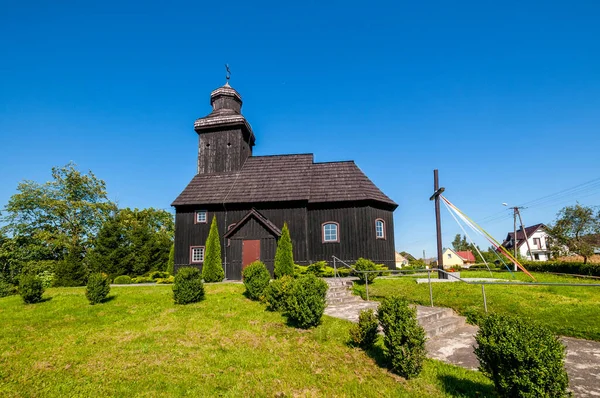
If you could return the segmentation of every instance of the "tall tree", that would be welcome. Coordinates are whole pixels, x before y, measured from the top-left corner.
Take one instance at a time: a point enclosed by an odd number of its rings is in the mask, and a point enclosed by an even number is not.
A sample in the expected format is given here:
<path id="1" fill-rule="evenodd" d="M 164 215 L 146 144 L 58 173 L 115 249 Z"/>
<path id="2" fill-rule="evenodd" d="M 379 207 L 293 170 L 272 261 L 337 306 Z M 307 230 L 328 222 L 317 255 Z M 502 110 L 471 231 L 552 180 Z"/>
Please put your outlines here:
<path id="1" fill-rule="evenodd" d="M 453 249 L 456 251 L 467 251 L 471 250 L 470 244 L 469 244 L 467 240 L 466 235 L 462 235 L 462 239 L 460 234 L 456 234 L 454 239 L 452 242 Z"/>
<path id="2" fill-rule="evenodd" d="M 209 233 L 205 246 L 205 253 L 202 271 L 202 276 L 205 282 L 221 282 L 225 276 L 222 264 L 221 251 L 221 247 L 217 223 L 216 220 L 216 216 L 213 217 Z"/>
<path id="3" fill-rule="evenodd" d="M 553 226 L 548 227 L 551 249 L 555 255 L 561 255 L 571 253 L 580 254 L 584 259 L 584 263 L 587 263 L 588 258 L 594 254 L 594 243 L 595 237 L 600 231 L 600 212 L 598 208 L 582 206 L 579 203 L 574 206 L 566 206 L 557 213 L 557 218 Z"/>
<path id="4" fill-rule="evenodd" d="M 166 271 L 171 275 L 174 275 L 174 244 L 172 244 L 169 253 L 167 269 Z"/>
<path id="5" fill-rule="evenodd" d="M 82 259 L 91 246 L 95 235 L 104 221 L 115 208 L 114 204 L 108 199 L 104 181 L 100 180 L 91 171 L 83 175 L 72 162 L 65 166 L 52 168 L 52 180 L 42 184 L 32 181 L 22 181 L 17 188 L 17 193 L 11 197 L 5 209 L 6 215 L 0 220 L 5 223 L 3 229 L 11 238 L 16 240 L 20 250 L 26 254 L 18 254 L 24 261 L 47 260 L 56 260 L 57 273 L 72 272 L 85 277 L 85 271 Z"/>
<path id="6" fill-rule="evenodd" d="M 294 276 L 294 269 L 293 250 L 292 243 L 287 223 L 284 223 L 281 235 L 278 242 L 275 256 L 274 275 L 276 279 L 286 275 Z"/>

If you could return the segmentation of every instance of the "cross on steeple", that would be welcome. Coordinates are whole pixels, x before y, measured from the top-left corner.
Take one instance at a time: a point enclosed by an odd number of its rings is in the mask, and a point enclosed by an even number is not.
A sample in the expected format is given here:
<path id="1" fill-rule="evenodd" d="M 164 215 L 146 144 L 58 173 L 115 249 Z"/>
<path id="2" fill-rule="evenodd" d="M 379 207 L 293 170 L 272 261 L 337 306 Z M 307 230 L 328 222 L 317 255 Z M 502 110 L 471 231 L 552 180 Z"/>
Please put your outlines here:
<path id="1" fill-rule="evenodd" d="M 231 76 L 231 72 L 228 64 L 225 64 L 226 70 L 226 78 L 227 82 L 229 81 Z"/>

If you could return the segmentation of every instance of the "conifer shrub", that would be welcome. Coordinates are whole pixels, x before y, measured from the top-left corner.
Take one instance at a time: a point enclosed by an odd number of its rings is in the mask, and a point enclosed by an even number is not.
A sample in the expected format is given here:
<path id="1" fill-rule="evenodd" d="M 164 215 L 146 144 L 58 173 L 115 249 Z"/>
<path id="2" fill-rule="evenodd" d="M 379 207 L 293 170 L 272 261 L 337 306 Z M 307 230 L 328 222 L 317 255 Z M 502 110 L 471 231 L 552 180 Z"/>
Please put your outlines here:
<path id="1" fill-rule="evenodd" d="M 221 256 L 221 247 L 217 223 L 216 220 L 216 216 L 213 217 L 209 233 L 205 246 L 206 249 L 202 269 L 202 276 L 205 282 L 222 282 L 225 276 Z"/>
<path id="2" fill-rule="evenodd" d="M 350 330 L 350 340 L 352 345 L 360 347 L 365 350 L 367 350 L 373 347 L 377 339 L 377 335 L 379 323 L 373 309 L 365 309 L 360 312 L 358 324 L 353 325 Z"/>
<path id="3" fill-rule="evenodd" d="M 168 272 L 162 271 L 153 271 L 149 273 L 148 276 L 150 279 L 155 280 L 161 278 L 165 278 L 169 277 L 170 274 Z"/>
<path id="4" fill-rule="evenodd" d="M 272 281 L 269 284 L 264 290 L 262 298 L 266 304 L 269 311 L 284 311 L 287 298 L 294 280 L 294 278 L 288 275 L 285 275 L 280 278 Z"/>
<path id="5" fill-rule="evenodd" d="M 115 284 L 130 284 L 132 283 L 132 279 L 127 275 L 122 275 L 116 277 L 113 282 Z"/>
<path id="6" fill-rule="evenodd" d="M 172 244 L 170 249 L 169 254 L 167 266 L 167 273 L 171 275 L 174 275 L 174 244 Z"/>
<path id="7" fill-rule="evenodd" d="M 415 377 L 419 375 L 422 369 L 424 360 L 426 355 L 425 344 L 426 337 L 424 329 L 418 324 L 417 319 L 416 309 L 410 307 L 407 301 L 403 298 L 399 296 L 392 296 L 383 300 L 378 309 L 378 320 L 382 327 L 384 334 L 384 354 L 391 367 L 392 371 L 407 379 Z"/>
<path id="8" fill-rule="evenodd" d="M 135 284 L 148 283 L 154 283 L 155 281 L 156 280 L 148 276 L 139 276 L 131 279 L 131 283 Z"/>
<path id="9" fill-rule="evenodd" d="M 290 323 L 301 328 L 308 328 L 316 326 L 320 323 L 326 304 L 325 298 L 328 287 L 324 281 L 311 274 L 309 274 L 295 279 L 287 296 L 285 307 L 285 313 Z"/>
<path id="10" fill-rule="evenodd" d="M 37 303 L 41 301 L 44 290 L 42 282 L 38 277 L 34 275 L 27 275 L 21 275 L 19 279 L 19 284 L 18 291 L 22 298 L 25 304 L 32 304 Z"/>
<path id="11" fill-rule="evenodd" d="M 173 284 L 175 279 L 172 275 L 165 278 L 160 278 L 156 279 L 156 283 L 159 284 Z"/>
<path id="12" fill-rule="evenodd" d="M 88 271 L 86 266 L 83 262 L 83 248 L 76 248 L 70 250 L 63 260 L 56 263 L 53 285 L 63 287 L 83 286 L 87 283 Z"/>
<path id="13" fill-rule="evenodd" d="M 267 269 L 265 264 L 260 261 L 254 261 L 243 270 L 243 280 L 246 290 L 246 296 L 254 300 L 259 300 L 263 294 L 264 291 L 269 284 L 271 277 L 269 272 Z"/>
<path id="14" fill-rule="evenodd" d="M 508 315 L 493 314 L 485 317 L 479 323 L 480 328 L 476 336 L 477 347 L 475 353 L 480 363 L 480 371 L 492 380 L 500 397 L 567 397 L 568 377 L 564 367 L 565 355 L 565 348 L 558 338 L 547 329 L 534 323 L 530 320 Z"/>
<path id="15" fill-rule="evenodd" d="M 285 223 L 282 229 L 282 233 L 278 241 L 275 257 L 274 274 L 275 278 L 279 278 L 285 275 L 294 276 L 294 269 L 293 250 L 292 243 L 287 223 Z"/>
<path id="16" fill-rule="evenodd" d="M 100 303 L 105 300 L 108 295 L 110 291 L 110 282 L 107 276 L 103 274 L 99 273 L 94 273 L 88 277 L 88 280 L 86 290 L 86 296 L 91 305 L 94 305 Z"/>
<path id="17" fill-rule="evenodd" d="M 18 288 L 1 277 L 0 278 L 0 298 L 9 296 L 14 295 L 18 293 Z"/>
<path id="18" fill-rule="evenodd" d="M 204 299 L 205 293 L 201 272 L 197 268 L 189 267 L 184 267 L 179 269 L 177 274 L 174 279 L 173 290 L 175 304 L 188 304 L 198 302 Z"/>
<path id="19" fill-rule="evenodd" d="M 376 271 L 378 268 L 376 264 L 372 261 L 364 258 L 359 258 L 354 265 L 354 268 L 358 271 Z M 365 282 L 365 274 L 369 284 L 373 283 L 375 279 L 379 274 L 375 272 L 361 273 L 360 272 L 355 275 L 359 277 L 359 283 L 364 284 Z"/>

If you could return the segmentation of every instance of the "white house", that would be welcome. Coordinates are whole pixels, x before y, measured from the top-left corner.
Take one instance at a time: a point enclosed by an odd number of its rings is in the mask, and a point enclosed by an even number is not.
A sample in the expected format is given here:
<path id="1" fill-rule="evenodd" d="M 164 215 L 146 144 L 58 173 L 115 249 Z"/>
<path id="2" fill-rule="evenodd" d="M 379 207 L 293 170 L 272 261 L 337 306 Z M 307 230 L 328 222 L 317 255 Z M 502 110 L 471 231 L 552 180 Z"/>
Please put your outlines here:
<path id="1" fill-rule="evenodd" d="M 526 227 L 524 232 L 522 229 L 517 230 L 517 252 L 524 258 L 536 261 L 545 261 L 550 259 L 551 253 L 548 242 L 548 236 L 545 225 L 540 223 L 529 227 Z M 514 232 L 509 232 L 505 240 L 505 241 L 501 244 L 513 254 L 514 240 Z M 530 253 L 525 239 L 525 235 L 527 236 L 527 240 L 531 249 L 531 253 Z"/>
<path id="2" fill-rule="evenodd" d="M 401 268 L 409 264 L 409 260 L 401 254 L 399 252 L 395 252 L 395 264 L 397 268 Z"/>

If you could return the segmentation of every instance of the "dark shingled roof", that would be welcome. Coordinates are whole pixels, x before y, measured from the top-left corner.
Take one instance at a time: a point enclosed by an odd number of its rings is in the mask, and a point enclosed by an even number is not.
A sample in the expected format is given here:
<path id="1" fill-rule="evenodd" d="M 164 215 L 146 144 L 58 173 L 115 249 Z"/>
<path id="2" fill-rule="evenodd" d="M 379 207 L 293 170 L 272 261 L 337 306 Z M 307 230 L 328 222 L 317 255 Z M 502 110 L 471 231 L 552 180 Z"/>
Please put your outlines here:
<path id="1" fill-rule="evenodd" d="M 281 201 L 307 201 L 312 203 L 374 200 L 397 207 L 396 203 L 380 191 L 356 165 L 353 161 L 322 163 L 314 163 L 312 154 L 299 154 L 297 155 L 253 156 L 248 158 L 241 171 L 235 172 L 196 175 L 184 190 L 172 204 L 172 206 L 206 204 L 274 202 Z"/>
<path id="2" fill-rule="evenodd" d="M 528 238 L 532 236 L 538 229 L 545 226 L 542 222 L 529 227 L 525 227 L 525 231 Z M 519 247 L 523 244 L 525 244 L 525 235 L 522 229 L 518 229 L 517 232 L 517 247 Z M 509 232 L 506 239 L 502 244 L 503 246 L 508 248 L 512 248 L 513 246 L 511 242 L 514 236 L 514 232 Z"/>

